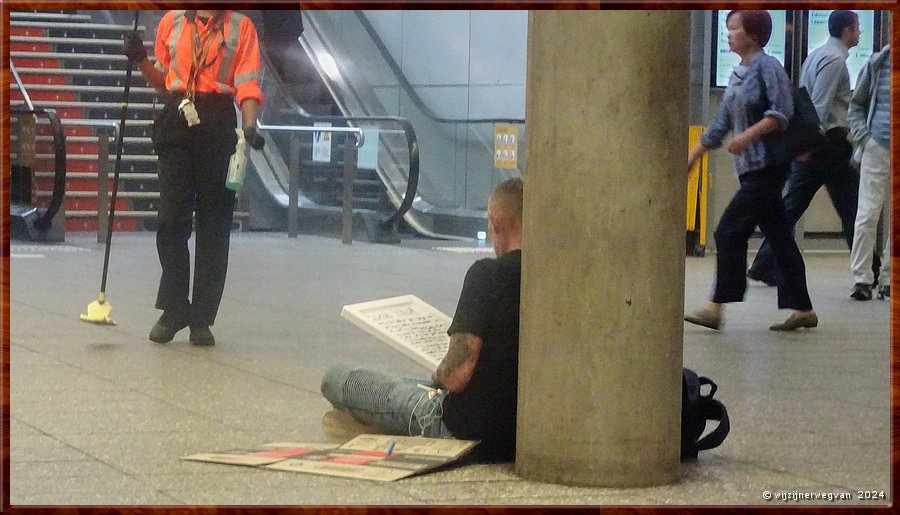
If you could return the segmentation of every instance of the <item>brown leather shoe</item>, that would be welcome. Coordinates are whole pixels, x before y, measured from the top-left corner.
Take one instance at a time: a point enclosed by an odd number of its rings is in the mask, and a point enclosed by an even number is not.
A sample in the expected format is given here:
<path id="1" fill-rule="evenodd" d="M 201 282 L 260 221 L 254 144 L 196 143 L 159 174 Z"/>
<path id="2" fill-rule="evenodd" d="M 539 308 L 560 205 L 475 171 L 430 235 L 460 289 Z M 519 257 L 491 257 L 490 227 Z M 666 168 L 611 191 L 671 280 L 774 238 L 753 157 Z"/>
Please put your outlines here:
<path id="1" fill-rule="evenodd" d="M 719 330 L 724 318 L 723 316 L 712 312 L 707 309 L 701 309 L 693 314 L 684 316 L 684 320 L 688 322 L 715 330 Z"/>
<path id="2" fill-rule="evenodd" d="M 792 331 L 801 328 L 813 328 L 818 326 L 818 318 L 816 313 L 812 311 L 812 313 L 801 315 L 792 314 L 785 322 L 770 326 L 770 330 L 777 331 Z"/>

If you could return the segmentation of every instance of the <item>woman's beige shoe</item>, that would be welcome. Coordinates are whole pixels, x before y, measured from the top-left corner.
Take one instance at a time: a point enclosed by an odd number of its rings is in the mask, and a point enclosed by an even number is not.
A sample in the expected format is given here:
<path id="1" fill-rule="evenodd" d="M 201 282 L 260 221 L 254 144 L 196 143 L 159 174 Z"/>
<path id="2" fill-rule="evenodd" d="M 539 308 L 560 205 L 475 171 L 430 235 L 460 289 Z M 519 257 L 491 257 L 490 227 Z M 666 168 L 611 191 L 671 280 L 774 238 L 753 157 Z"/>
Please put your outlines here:
<path id="1" fill-rule="evenodd" d="M 724 318 L 722 314 L 717 314 L 707 309 L 701 309 L 693 314 L 684 316 L 684 320 L 688 322 L 715 330 L 719 330 Z"/>
<path id="2" fill-rule="evenodd" d="M 818 326 L 818 318 L 816 312 L 800 315 L 793 314 L 784 322 L 770 326 L 770 330 L 777 331 L 792 331 L 801 328 L 812 328 Z"/>

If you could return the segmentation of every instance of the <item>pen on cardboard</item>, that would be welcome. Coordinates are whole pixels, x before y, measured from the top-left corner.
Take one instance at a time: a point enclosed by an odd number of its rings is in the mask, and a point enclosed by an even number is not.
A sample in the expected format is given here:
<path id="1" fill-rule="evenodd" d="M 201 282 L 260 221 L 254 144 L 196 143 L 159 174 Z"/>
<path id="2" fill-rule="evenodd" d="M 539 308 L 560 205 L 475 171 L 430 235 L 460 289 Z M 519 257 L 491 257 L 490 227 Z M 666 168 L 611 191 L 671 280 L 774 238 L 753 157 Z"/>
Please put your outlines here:
<path id="1" fill-rule="evenodd" d="M 393 451 L 395 445 L 395 441 L 394 440 L 389 440 L 385 455 L 391 455 Z"/>

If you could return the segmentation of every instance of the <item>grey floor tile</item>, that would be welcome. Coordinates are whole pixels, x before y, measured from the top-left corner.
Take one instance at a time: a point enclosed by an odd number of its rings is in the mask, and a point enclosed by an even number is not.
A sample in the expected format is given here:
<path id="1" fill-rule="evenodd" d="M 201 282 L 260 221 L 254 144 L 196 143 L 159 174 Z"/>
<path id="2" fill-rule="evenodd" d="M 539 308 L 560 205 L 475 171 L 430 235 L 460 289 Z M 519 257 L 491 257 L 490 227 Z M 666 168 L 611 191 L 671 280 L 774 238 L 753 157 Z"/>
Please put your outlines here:
<path id="1" fill-rule="evenodd" d="M 46 355 L 16 344 L 10 343 L 9 349 L 10 355 L 10 363 L 15 363 L 17 367 L 23 366 L 46 365 L 44 366 L 60 365 L 59 361 L 51 356 Z"/>
<path id="2" fill-rule="evenodd" d="M 11 400 L 19 391 L 40 392 L 65 391 L 72 389 L 97 391 L 98 390 L 117 390 L 120 386 L 106 379 L 88 373 L 76 366 L 65 364 L 20 366 L 10 363 L 10 390 Z"/>
<path id="3" fill-rule="evenodd" d="M 157 490 L 134 478 L 113 474 L 107 474 L 99 476 L 91 476 L 83 475 L 78 477 L 66 476 L 43 479 L 17 479 L 14 475 L 10 479 L 10 494 L 9 501 L 11 505 L 118 505 L 177 504 L 177 499 Z"/>
<path id="4" fill-rule="evenodd" d="M 211 431 L 223 429 L 222 425 L 205 417 L 187 411 L 169 407 L 160 408 L 156 407 L 126 406 L 118 407 L 112 406 L 105 409 L 98 409 L 91 412 L 59 410 L 33 410 L 17 415 L 20 419 L 47 433 L 62 436 L 84 434 L 97 434 L 108 435 L 112 434 L 139 435 L 150 433 L 170 433 Z"/>
<path id="5" fill-rule="evenodd" d="M 22 437 L 38 437 L 47 436 L 36 428 L 17 419 L 14 414 L 9 419 L 10 439 Z"/>
<path id="6" fill-rule="evenodd" d="M 61 461 L 24 461 L 12 462 L 10 468 L 10 477 L 13 482 L 40 482 L 45 481 L 52 484 L 56 480 L 62 478 L 108 478 L 120 475 L 121 471 L 115 469 L 104 463 L 91 459 L 83 460 Z"/>
<path id="7" fill-rule="evenodd" d="M 68 466 L 70 461 L 83 461 L 90 460 L 91 456 L 87 455 L 79 449 L 68 444 L 57 437 L 43 434 L 29 434 L 23 435 L 13 431 L 10 435 L 10 460 L 11 464 L 22 462 L 41 462 L 62 463 Z"/>
<path id="8" fill-rule="evenodd" d="M 335 478 L 324 478 L 317 476 L 277 471 L 248 469 L 228 474 L 218 474 L 213 471 L 196 473 L 190 476 L 174 475 L 162 475 L 150 477 L 146 480 L 167 494 L 179 499 L 186 504 L 296 505 L 369 504 L 373 505 L 394 504 L 408 505 L 419 503 L 414 498 L 391 490 L 381 483 Z M 219 468 L 214 464 L 201 464 L 208 467 Z"/>
<path id="9" fill-rule="evenodd" d="M 261 441 L 256 433 L 246 433 L 230 430 L 224 431 L 195 431 L 156 433 L 149 433 L 141 435 L 127 434 L 73 434 L 64 436 L 66 443 L 101 461 L 133 475 L 151 475 L 175 472 L 189 476 L 195 473 L 203 473 L 211 469 L 209 464 L 180 460 L 182 456 L 206 452 L 224 451 L 232 449 L 253 448 L 267 442 Z M 240 467 L 212 466 L 221 473 L 236 473 Z"/>
<path id="10" fill-rule="evenodd" d="M 29 413 L 36 412 L 56 411 L 70 413 L 97 413 L 117 408 L 139 407 L 143 409 L 166 409 L 171 407 L 167 403 L 138 392 L 126 387 L 120 387 L 115 389 L 105 390 L 60 390 L 24 391 L 16 394 L 17 403 L 10 408 L 13 415 L 19 412 Z"/>

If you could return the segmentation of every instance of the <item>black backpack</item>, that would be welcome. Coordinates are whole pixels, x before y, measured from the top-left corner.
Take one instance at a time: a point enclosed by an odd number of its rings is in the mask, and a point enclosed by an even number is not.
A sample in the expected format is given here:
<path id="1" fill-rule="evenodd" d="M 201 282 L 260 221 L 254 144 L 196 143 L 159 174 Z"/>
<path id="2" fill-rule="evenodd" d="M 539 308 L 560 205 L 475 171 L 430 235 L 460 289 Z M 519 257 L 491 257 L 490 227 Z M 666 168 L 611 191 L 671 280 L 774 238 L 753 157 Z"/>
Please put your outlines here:
<path id="1" fill-rule="evenodd" d="M 681 461 L 696 461 L 699 450 L 706 450 L 719 446 L 724 440 L 730 429 L 728 414 L 724 405 L 713 397 L 717 389 L 716 383 L 706 377 L 700 377 L 692 370 L 683 367 L 682 398 L 681 443 Z M 714 420 L 719 422 L 716 428 L 707 435 L 702 437 L 708 420 Z M 709 393 L 704 395 L 700 390 L 705 384 L 710 386 Z"/>

